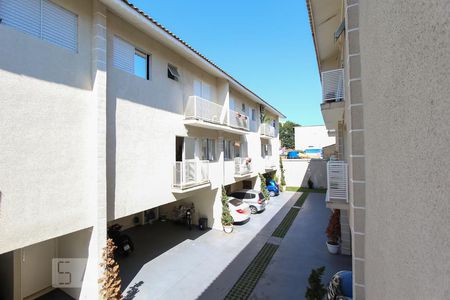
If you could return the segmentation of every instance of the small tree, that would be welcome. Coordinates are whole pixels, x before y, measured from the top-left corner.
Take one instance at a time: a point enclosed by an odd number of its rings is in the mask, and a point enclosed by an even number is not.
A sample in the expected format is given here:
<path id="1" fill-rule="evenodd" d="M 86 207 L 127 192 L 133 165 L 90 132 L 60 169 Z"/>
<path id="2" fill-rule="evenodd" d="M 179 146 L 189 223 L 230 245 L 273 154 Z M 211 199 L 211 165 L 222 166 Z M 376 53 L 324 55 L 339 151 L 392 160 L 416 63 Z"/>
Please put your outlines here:
<path id="1" fill-rule="evenodd" d="M 270 198 L 270 196 L 267 190 L 266 181 L 265 177 L 262 174 L 258 173 L 261 182 L 260 184 L 260 188 L 265 200 L 268 201 Z"/>
<path id="2" fill-rule="evenodd" d="M 227 196 L 225 188 L 222 186 L 222 199 L 221 197 L 222 203 L 222 216 L 221 221 L 223 226 L 230 226 L 233 224 L 234 220 L 232 216 L 231 215 L 228 205 L 228 196 Z"/>
<path id="3" fill-rule="evenodd" d="M 285 186 L 286 184 L 285 180 L 285 176 L 284 174 L 285 172 L 281 156 L 279 159 L 280 167 L 281 178 L 280 181 L 281 186 Z"/>
<path id="4" fill-rule="evenodd" d="M 324 266 L 321 267 L 316 269 L 312 269 L 311 273 L 308 279 L 309 286 L 306 291 L 305 296 L 306 300 L 322 300 L 326 294 L 327 291 L 325 287 L 322 283 L 322 277 L 325 270 Z"/>
<path id="5" fill-rule="evenodd" d="M 341 236 L 340 215 L 340 210 L 336 209 L 335 209 L 330 217 L 328 226 L 326 230 L 326 233 L 328 238 L 328 242 L 331 244 L 337 245 L 339 241 Z"/>
<path id="6" fill-rule="evenodd" d="M 114 252 L 117 247 L 115 245 L 112 239 L 108 239 L 106 247 L 104 247 L 102 257 L 103 262 L 100 265 L 104 270 L 102 277 L 98 280 L 101 285 L 100 294 L 100 299 L 107 300 L 123 300 L 121 292 L 121 279 L 119 275 L 119 266 L 114 258 Z"/>

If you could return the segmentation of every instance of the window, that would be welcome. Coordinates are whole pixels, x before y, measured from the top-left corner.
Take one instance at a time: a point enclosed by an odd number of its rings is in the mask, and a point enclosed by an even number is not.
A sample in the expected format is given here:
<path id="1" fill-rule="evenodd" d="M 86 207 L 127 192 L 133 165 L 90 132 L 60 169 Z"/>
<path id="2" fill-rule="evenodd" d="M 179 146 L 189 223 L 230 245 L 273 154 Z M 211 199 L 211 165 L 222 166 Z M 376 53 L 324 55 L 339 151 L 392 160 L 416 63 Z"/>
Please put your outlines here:
<path id="1" fill-rule="evenodd" d="M 169 78 L 173 80 L 178 81 L 180 76 L 179 72 L 178 71 L 177 67 L 174 66 L 170 64 L 168 64 L 168 78 Z"/>
<path id="2" fill-rule="evenodd" d="M 145 79 L 150 80 L 150 56 L 144 52 L 136 48 L 129 43 L 114 35 L 113 44 L 113 66 L 117 68 Z"/>
<path id="3" fill-rule="evenodd" d="M 251 119 L 252 121 L 256 121 L 256 109 L 252 108 L 251 111 Z"/>
<path id="4" fill-rule="evenodd" d="M 246 110 L 246 105 L 243 103 L 242 102 L 242 106 L 241 109 L 242 107 L 242 112 L 244 112 L 245 114 Z"/>
<path id="5" fill-rule="evenodd" d="M 224 154 L 224 160 L 231 160 L 233 158 L 232 155 L 231 151 L 232 147 L 232 142 L 228 140 L 224 140 L 223 142 Z"/>
<path id="6" fill-rule="evenodd" d="M 201 144 L 201 159 L 204 160 L 214 161 L 216 158 L 216 153 L 215 140 L 211 139 L 202 139 Z"/>
<path id="7" fill-rule="evenodd" d="M 76 52 L 78 49 L 78 16 L 58 5 L 48 0 L 29 0 L 25 1 L 9 0 L 0 0 L 0 23 L 9 26 L 49 42 Z"/>

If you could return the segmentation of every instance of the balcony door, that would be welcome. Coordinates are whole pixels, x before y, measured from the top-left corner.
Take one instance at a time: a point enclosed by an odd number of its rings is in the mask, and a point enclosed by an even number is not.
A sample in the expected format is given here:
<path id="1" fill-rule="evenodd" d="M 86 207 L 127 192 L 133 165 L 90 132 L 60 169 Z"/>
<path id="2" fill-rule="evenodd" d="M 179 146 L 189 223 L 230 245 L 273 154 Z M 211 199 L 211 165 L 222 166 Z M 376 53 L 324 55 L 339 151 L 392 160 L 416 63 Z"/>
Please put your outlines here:
<path id="1" fill-rule="evenodd" d="M 255 132 L 257 131 L 257 117 L 256 108 L 250 107 L 250 131 Z"/>
<path id="2" fill-rule="evenodd" d="M 197 159 L 196 161 L 197 153 L 197 139 L 189 137 L 176 137 L 176 176 L 176 182 L 187 184 L 195 182 L 197 175 Z"/>
<path id="3" fill-rule="evenodd" d="M 194 95 L 202 98 L 208 100 L 212 101 L 212 95 L 211 86 L 203 81 L 199 80 L 195 79 L 197 80 L 194 80 Z"/>

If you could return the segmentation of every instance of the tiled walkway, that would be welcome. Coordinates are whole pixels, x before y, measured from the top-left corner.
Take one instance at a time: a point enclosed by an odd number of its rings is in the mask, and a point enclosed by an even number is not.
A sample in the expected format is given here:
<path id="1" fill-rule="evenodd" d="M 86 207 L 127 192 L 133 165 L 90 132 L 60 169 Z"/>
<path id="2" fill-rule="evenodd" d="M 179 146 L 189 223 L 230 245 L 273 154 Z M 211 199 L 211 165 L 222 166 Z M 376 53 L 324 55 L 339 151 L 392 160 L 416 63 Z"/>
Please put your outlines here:
<path id="1" fill-rule="evenodd" d="M 304 299 L 308 277 L 312 269 L 322 266 L 326 266 L 326 272 L 323 279 L 324 282 L 328 282 L 332 275 L 340 270 L 351 270 L 351 256 L 331 255 L 327 252 L 325 232 L 329 217 L 331 211 L 325 207 L 325 194 L 310 193 L 286 235 L 282 240 L 279 247 L 258 283 L 252 293 L 249 299 Z"/>
<path id="2" fill-rule="evenodd" d="M 188 231 L 185 227 L 181 227 L 168 223 L 160 223 L 132 228 L 127 232 L 135 243 L 135 252 L 130 256 L 120 261 L 121 273 L 125 299 L 196 299 L 219 277 L 225 280 L 225 284 L 221 284 L 216 291 L 222 296 L 216 297 L 207 297 L 207 299 L 223 299 L 226 294 L 251 261 L 271 236 L 275 228 L 298 197 L 291 192 L 286 192 L 281 195 L 270 200 L 270 203 L 264 212 L 260 214 L 252 215 L 250 222 L 241 226 L 236 226 L 233 234 L 226 234 L 222 231 L 212 230 L 206 232 Z M 229 273 L 225 272 L 232 265 L 233 272 Z M 225 273 L 225 277 L 220 276 Z"/>

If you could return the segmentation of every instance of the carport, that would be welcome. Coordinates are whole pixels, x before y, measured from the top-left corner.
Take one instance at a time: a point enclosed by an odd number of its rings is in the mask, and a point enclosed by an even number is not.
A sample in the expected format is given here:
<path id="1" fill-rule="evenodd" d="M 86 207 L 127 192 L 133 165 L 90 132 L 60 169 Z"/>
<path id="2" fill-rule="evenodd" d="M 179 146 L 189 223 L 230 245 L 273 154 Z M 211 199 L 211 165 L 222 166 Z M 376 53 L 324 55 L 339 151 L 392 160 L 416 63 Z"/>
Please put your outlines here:
<path id="1" fill-rule="evenodd" d="M 166 299 L 173 298 L 194 299 L 198 297 L 260 232 L 263 227 L 281 210 L 294 193 L 286 192 L 278 197 L 272 199 L 264 212 L 260 214 L 252 215 L 250 222 L 241 226 L 235 226 L 233 234 L 226 234 L 222 231 L 216 230 L 201 231 L 194 227 L 191 231 L 185 226 L 175 224 L 169 221 L 163 222 L 157 221 L 152 224 L 148 224 L 131 228 L 123 232 L 130 236 L 135 245 L 135 251 L 128 257 L 119 259 L 120 271 L 125 299 Z M 260 237 L 262 244 L 264 239 Z"/>

